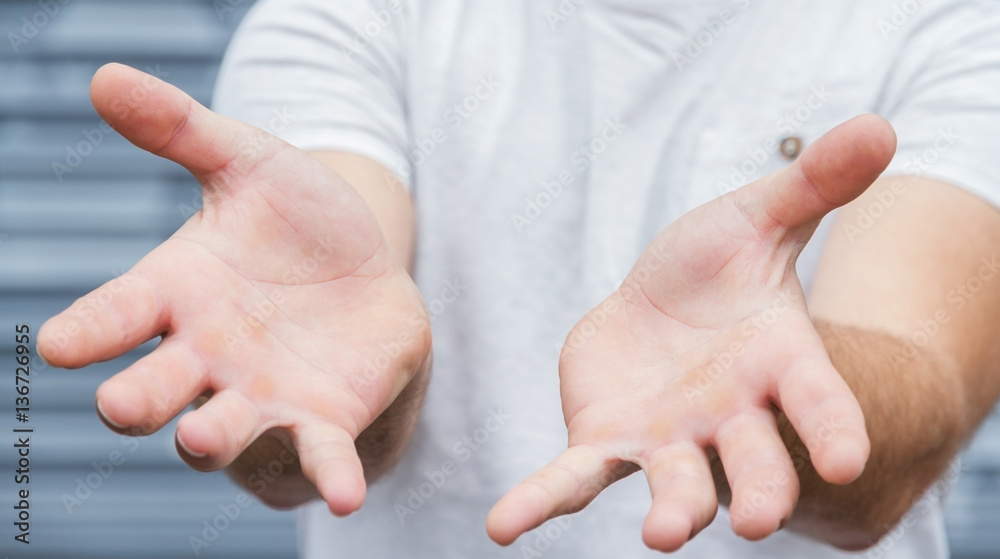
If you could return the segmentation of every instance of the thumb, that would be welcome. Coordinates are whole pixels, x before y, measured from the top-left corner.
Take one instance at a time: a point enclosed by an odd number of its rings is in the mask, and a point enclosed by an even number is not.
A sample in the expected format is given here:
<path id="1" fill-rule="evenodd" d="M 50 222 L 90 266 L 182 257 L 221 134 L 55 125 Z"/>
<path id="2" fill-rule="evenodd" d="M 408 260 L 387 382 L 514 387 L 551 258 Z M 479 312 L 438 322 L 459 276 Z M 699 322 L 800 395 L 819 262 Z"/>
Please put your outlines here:
<path id="1" fill-rule="evenodd" d="M 102 118 L 124 137 L 139 148 L 181 164 L 200 180 L 216 173 L 237 169 L 240 158 L 261 154 L 254 150 L 245 150 L 247 146 L 260 145 L 274 138 L 260 130 L 214 113 L 177 88 L 153 76 L 120 64 L 108 64 L 99 69 L 92 80 L 90 92 L 93 105 Z"/>
<path id="2" fill-rule="evenodd" d="M 744 201 L 751 211 L 750 215 L 770 216 L 771 225 L 790 229 L 816 222 L 830 211 L 846 204 L 860 195 L 873 183 L 889 164 L 896 149 L 896 135 L 890 124 L 883 118 L 874 114 L 864 114 L 844 122 L 826 133 L 805 150 L 795 163 L 783 170 L 763 178 L 747 187 Z"/>

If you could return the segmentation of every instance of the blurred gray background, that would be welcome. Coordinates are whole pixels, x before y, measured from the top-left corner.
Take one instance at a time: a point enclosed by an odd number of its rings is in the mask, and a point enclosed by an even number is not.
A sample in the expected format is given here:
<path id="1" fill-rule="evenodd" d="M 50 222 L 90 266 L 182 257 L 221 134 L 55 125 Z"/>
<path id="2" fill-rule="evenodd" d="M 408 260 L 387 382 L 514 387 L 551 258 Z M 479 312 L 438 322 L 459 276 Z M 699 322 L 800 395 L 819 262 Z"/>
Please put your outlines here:
<path id="1" fill-rule="evenodd" d="M 173 444 L 173 424 L 149 438 L 126 440 L 105 429 L 93 411 L 93 395 L 98 384 L 152 348 L 150 344 L 120 359 L 75 371 L 54 370 L 35 358 L 32 371 L 31 546 L 13 544 L 13 469 L 14 385 L 7 372 L 13 365 L 14 324 L 28 322 L 33 330 L 79 296 L 122 273 L 176 229 L 200 204 L 198 185 L 183 169 L 132 147 L 117 134 L 93 133 L 100 123 L 88 100 L 88 80 L 100 65 L 115 60 L 156 74 L 208 104 L 224 46 L 253 0 L 0 0 L 0 285 L 0 477 L 0 554 L 28 558 L 178 558 L 182 557 L 287 558 L 295 557 L 294 514 L 271 511 L 256 501 L 196 555 L 188 538 L 204 536 L 205 525 L 235 500 L 239 490 L 221 474 L 194 473 L 177 458 Z M 948 500 L 948 525 L 954 558 L 1000 557 L 1000 413 L 995 413 L 964 455 L 961 475 Z M 105 462 L 114 456 L 120 464 L 109 470 Z"/>

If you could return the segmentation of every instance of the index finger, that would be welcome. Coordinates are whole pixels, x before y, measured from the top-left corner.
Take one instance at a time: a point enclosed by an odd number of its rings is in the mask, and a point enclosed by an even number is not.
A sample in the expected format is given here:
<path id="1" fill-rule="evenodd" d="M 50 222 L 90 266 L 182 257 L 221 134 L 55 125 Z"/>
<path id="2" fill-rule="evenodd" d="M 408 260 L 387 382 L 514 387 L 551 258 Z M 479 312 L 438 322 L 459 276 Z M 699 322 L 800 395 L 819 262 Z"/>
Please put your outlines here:
<path id="1" fill-rule="evenodd" d="M 165 305 L 157 293 L 155 285 L 145 276 L 130 270 L 74 302 L 69 308 L 47 321 L 38 332 L 38 351 L 49 364 L 60 367 L 76 368 L 117 357 L 160 334 L 167 328 L 168 319 Z"/>

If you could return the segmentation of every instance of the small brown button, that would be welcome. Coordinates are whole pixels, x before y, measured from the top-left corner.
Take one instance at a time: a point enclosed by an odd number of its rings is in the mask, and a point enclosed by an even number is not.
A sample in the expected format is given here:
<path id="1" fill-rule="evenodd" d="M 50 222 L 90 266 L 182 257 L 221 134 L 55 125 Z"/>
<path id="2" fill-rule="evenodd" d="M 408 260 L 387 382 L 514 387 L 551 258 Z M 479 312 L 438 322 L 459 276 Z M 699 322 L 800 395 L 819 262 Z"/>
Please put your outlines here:
<path id="1" fill-rule="evenodd" d="M 780 150 L 783 156 L 790 160 L 794 160 L 801 152 L 803 143 L 799 137 L 794 136 L 790 136 L 783 139 L 780 144 Z"/>

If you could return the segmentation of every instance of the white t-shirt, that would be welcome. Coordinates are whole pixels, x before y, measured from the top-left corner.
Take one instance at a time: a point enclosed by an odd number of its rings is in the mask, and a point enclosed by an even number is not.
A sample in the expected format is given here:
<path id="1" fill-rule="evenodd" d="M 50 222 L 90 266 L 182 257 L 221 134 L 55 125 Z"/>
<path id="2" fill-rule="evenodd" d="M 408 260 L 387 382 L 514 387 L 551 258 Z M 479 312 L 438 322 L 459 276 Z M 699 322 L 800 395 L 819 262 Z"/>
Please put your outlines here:
<path id="1" fill-rule="evenodd" d="M 919 173 L 955 183 L 995 203 L 1000 202 L 1000 21 L 997 2 L 954 0 L 841 0 L 824 2 L 764 0 L 509 0 L 499 1 L 263 0 L 248 14 L 225 59 L 215 97 L 215 109 L 273 132 L 304 149 L 336 149 L 363 154 L 398 174 L 415 197 L 418 216 L 416 279 L 431 310 L 435 342 L 433 379 L 414 442 L 396 471 L 372 487 L 362 510 L 346 519 L 334 519 L 320 502 L 301 510 L 301 552 L 308 558 L 660 557 L 643 546 L 639 532 L 651 500 L 641 472 L 612 486 L 584 511 L 561 521 L 551 521 L 506 549 L 490 543 L 483 527 L 488 510 L 502 494 L 566 448 L 557 377 L 557 351 L 574 322 L 615 288 L 656 232 L 700 203 L 790 163 L 777 147 L 788 136 L 808 144 L 836 124 L 867 111 L 890 118 L 900 138 L 891 173 Z M 732 535 L 724 509 L 711 526 L 679 552 L 678 557 L 846 557 L 844 553 L 784 531 L 754 545 Z M 948 551 L 938 502 L 925 500 L 906 525 L 862 557 L 945 557 Z M 800 273 L 808 283 L 825 233 L 823 229 L 800 260 Z M 871 222 L 858 214 L 860 235 Z"/>

